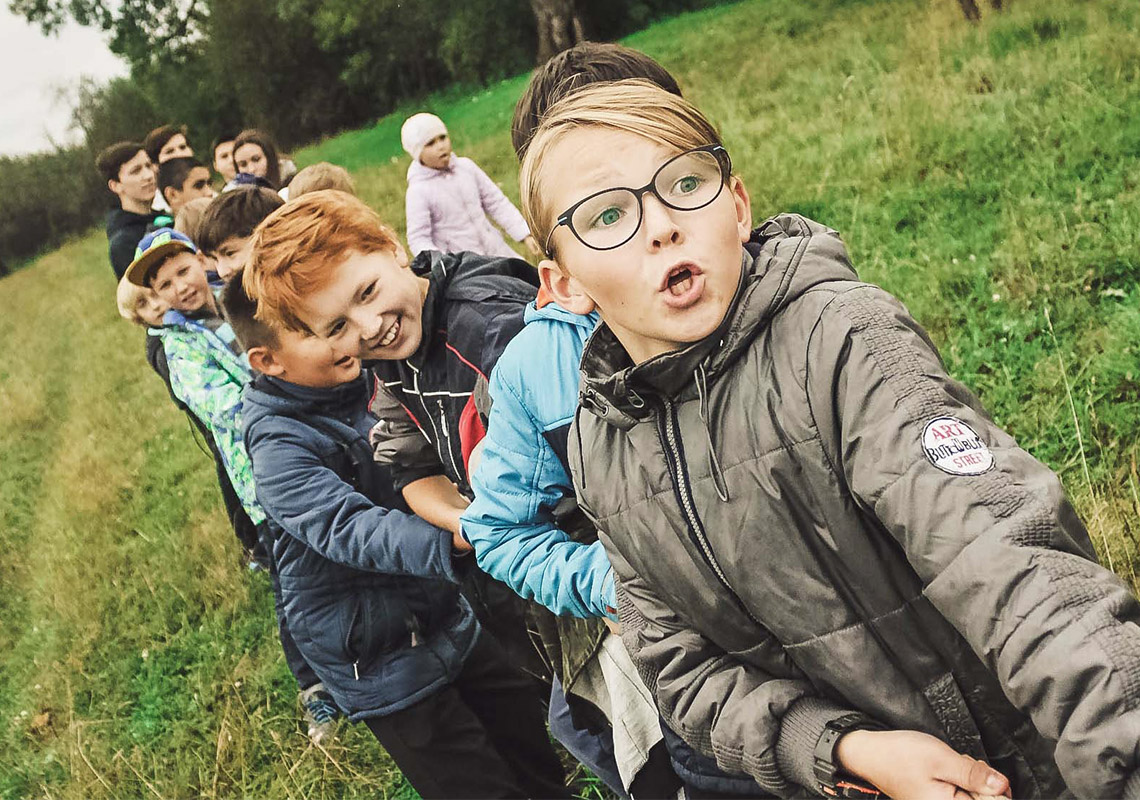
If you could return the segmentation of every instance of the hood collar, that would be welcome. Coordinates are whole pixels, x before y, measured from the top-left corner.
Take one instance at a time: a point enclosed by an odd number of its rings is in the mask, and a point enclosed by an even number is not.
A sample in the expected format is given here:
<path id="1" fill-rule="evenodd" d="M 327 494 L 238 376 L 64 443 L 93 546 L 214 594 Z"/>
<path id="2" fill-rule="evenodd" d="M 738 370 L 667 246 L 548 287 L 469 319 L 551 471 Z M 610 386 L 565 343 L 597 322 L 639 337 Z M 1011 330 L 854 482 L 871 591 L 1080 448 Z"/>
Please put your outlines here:
<path id="1" fill-rule="evenodd" d="M 799 215 L 784 214 L 771 218 L 755 229 L 742 249 L 740 282 L 723 321 L 710 335 L 679 350 L 665 353 L 636 366 L 608 326 L 601 324 L 586 345 L 581 365 L 582 385 L 580 400 L 582 407 L 609 423 L 628 429 L 649 413 L 646 396 L 675 397 L 701 373 L 702 381 L 714 382 L 748 347 L 778 311 L 813 286 L 828 281 L 857 279 L 838 233 Z"/>

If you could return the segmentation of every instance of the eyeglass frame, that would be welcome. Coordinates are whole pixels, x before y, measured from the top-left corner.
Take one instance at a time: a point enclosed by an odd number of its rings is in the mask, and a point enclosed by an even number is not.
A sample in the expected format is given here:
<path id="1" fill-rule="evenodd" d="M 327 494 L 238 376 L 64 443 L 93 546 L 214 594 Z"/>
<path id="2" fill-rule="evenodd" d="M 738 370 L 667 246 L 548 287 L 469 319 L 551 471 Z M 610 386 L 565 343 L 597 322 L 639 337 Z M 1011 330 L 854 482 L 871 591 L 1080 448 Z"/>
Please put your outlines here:
<path id="1" fill-rule="evenodd" d="M 722 144 L 710 144 L 678 153 L 663 164 L 656 170 L 649 183 L 638 189 L 619 186 L 607 188 L 594 193 L 578 201 L 559 215 L 555 224 L 548 234 L 544 247 L 544 252 L 547 258 L 553 258 L 550 245 L 554 232 L 564 224 L 584 246 L 597 251 L 606 251 L 616 249 L 631 241 L 639 230 L 644 218 L 643 195 L 651 192 L 662 204 L 671 209 L 681 211 L 699 210 L 711 204 L 718 198 L 731 174 L 732 165 L 730 156 Z M 579 207 L 600 195 L 619 190 L 631 192 L 637 201 L 639 217 L 637 224 L 629 236 L 619 243 L 605 247 L 596 247 L 587 243 L 574 227 L 572 217 Z M 716 194 L 706 202 L 692 208 L 681 208 L 670 203 L 660 195 L 655 186 L 657 178 L 668 166 L 678 159 L 697 152 L 707 152 L 714 155 L 721 168 L 721 183 Z"/>

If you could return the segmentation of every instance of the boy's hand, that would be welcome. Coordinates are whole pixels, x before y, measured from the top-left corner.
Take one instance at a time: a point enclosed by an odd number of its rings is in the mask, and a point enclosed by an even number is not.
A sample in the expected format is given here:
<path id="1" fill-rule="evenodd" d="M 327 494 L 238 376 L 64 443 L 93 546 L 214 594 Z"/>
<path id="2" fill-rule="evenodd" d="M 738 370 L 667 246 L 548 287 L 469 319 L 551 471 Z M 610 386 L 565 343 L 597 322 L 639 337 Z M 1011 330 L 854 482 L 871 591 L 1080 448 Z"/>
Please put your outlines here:
<path id="1" fill-rule="evenodd" d="M 984 763 L 957 752 L 935 737 L 915 731 L 878 731 L 858 730 L 846 734 L 838 741 L 836 757 L 840 765 L 850 773 L 869 782 L 891 798 L 921 799 L 966 800 L 977 797 L 1007 797 L 1011 788 L 1007 779 Z"/>
<path id="2" fill-rule="evenodd" d="M 464 538 L 460 533 L 456 532 L 452 533 L 453 543 L 453 551 L 458 554 L 464 554 L 473 551 L 473 546 L 468 542 Z"/>

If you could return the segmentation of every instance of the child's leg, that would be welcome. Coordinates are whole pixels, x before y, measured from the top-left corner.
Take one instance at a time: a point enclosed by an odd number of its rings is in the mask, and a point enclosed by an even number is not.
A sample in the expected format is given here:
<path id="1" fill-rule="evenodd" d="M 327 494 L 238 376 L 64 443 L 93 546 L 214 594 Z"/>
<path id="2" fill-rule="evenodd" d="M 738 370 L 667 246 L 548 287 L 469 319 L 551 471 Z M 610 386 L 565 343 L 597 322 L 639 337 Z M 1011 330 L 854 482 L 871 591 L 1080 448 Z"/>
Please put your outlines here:
<path id="1" fill-rule="evenodd" d="M 550 741 L 546 728 L 544 711 L 534 695 L 533 682 L 501 658 L 497 642 L 483 630 L 455 685 L 466 704 L 481 721 L 493 746 L 512 770 L 527 797 L 567 798 L 571 796 L 565 785 L 564 771 Z"/>
<path id="2" fill-rule="evenodd" d="M 454 684 L 413 706 L 386 716 L 366 719 L 365 723 L 393 759 L 408 781 L 424 800 L 439 798 L 520 798 L 530 796 L 521 786 L 511 769 L 497 751 L 481 721 L 467 705 Z"/>

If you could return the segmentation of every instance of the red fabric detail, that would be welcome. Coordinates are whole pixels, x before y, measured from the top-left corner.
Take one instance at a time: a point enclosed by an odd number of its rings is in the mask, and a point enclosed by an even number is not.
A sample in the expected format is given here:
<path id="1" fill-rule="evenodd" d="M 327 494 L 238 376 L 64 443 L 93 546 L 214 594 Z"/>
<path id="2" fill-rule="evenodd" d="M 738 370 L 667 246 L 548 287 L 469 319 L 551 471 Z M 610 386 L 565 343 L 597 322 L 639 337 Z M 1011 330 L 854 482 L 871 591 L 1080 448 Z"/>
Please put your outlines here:
<path id="1" fill-rule="evenodd" d="M 455 348 L 448 342 L 445 346 L 450 351 L 463 363 L 469 367 L 482 377 L 487 378 L 480 369 L 469 361 Z"/>
<path id="2" fill-rule="evenodd" d="M 464 407 L 461 413 L 458 425 L 464 471 L 468 475 L 469 459 L 475 447 L 487 433 L 475 404 L 474 394 L 472 395 Z"/>

